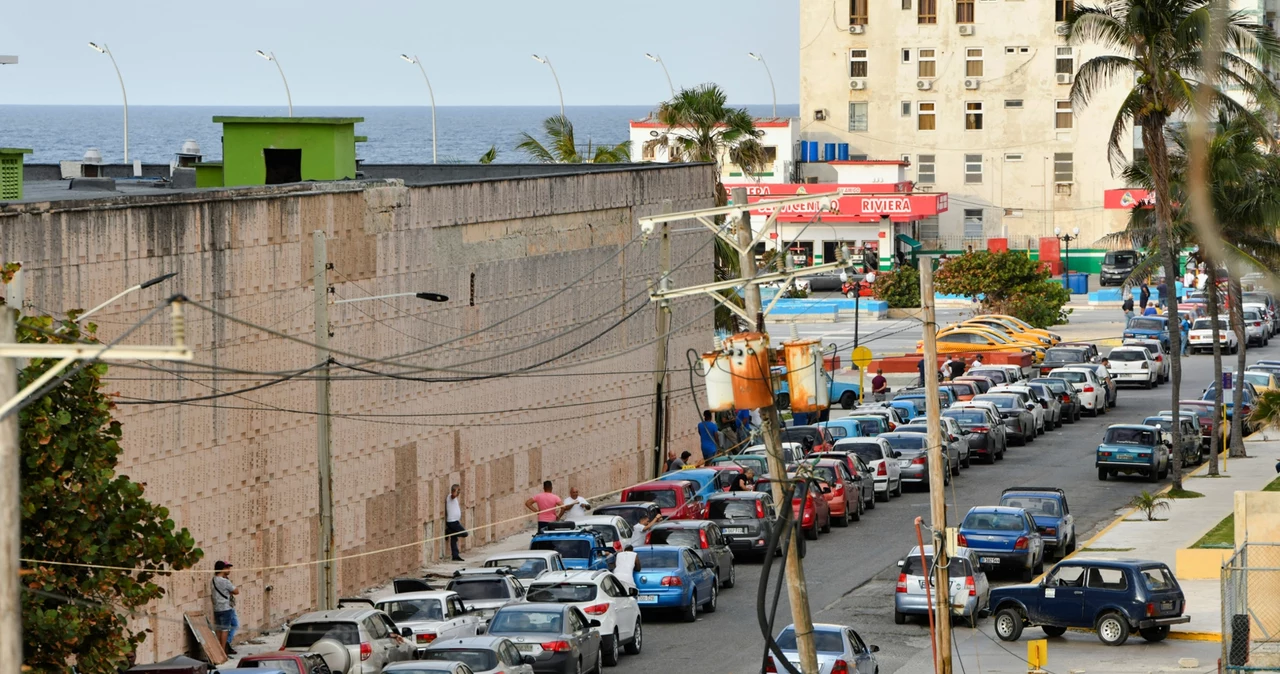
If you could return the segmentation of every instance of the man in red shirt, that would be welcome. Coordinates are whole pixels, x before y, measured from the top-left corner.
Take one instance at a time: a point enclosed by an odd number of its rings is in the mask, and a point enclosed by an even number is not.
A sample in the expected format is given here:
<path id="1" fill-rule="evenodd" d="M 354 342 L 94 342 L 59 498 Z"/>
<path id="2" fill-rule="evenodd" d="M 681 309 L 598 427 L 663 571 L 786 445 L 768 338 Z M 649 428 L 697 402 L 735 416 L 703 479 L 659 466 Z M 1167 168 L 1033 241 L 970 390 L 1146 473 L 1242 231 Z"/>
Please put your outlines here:
<path id="1" fill-rule="evenodd" d="M 526 508 L 537 514 L 537 530 L 540 534 L 548 524 L 556 521 L 562 500 L 553 493 L 553 484 L 549 479 L 543 482 L 543 492 L 539 493 L 528 499 L 525 503 Z"/>

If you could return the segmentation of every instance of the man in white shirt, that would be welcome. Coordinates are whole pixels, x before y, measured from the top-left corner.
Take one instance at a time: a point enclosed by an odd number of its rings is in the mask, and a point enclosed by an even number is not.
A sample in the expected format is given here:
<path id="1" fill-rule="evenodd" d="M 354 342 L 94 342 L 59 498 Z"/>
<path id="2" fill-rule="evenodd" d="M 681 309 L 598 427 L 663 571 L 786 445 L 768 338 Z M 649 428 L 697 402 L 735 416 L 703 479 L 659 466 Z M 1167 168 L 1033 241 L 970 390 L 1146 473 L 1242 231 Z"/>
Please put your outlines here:
<path id="1" fill-rule="evenodd" d="M 468 533 L 461 523 L 460 485 L 454 484 L 450 487 L 450 492 L 446 500 L 446 535 L 449 539 L 452 561 L 464 561 L 459 555 L 459 539 L 467 537 Z"/>
<path id="2" fill-rule="evenodd" d="M 617 553 L 614 557 L 614 574 L 623 585 L 629 588 L 636 588 L 634 577 L 634 573 L 642 570 L 637 553 L 634 553 L 632 544 L 627 544 L 622 552 Z"/>
<path id="3" fill-rule="evenodd" d="M 652 522 L 648 516 L 641 516 L 636 524 L 633 528 L 633 533 L 628 545 L 633 546 L 639 546 L 646 545 L 646 533 L 648 529 L 662 519 L 662 515 L 658 515 Z"/>
<path id="4" fill-rule="evenodd" d="M 569 496 L 564 499 L 561 508 L 561 519 L 571 521 L 581 519 L 587 517 L 587 511 L 591 509 L 591 503 L 586 499 L 581 497 L 577 487 L 571 487 Z"/>

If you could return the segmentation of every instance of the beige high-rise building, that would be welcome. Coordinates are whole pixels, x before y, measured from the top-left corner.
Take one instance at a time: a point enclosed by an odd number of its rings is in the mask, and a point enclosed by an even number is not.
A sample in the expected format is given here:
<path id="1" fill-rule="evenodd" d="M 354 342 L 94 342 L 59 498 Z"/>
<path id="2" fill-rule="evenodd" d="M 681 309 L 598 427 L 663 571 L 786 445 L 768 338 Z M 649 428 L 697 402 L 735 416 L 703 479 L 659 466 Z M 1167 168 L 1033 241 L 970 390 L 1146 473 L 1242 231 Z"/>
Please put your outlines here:
<path id="1" fill-rule="evenodd" d="M 1122 228 L 1127 211 L 1103 209 L 1104 190 L 1123 187 L 1107 158 L 1107 145 L 1115 114 L 1127 88 L 1126 76 L 1094 94 L 1087 108 L 1071 105 L 1071 84 L 1079 64 L 1104 52 L 1098 45 L 1068 46 L 1060 33 L 1071 0 L 836 0 L 834 17 L 831 3 L 803 0 L 800 4 L 800 85 L 801 139 L 850 144 L 851 158 L 909 160 L 907 177 L 917 183 L 917 190 L 950 193 L 950 210 L 920 224 L 917 234 L 927 248 L 939 246 L 955 249 L 993 237 L 1009 236 L 1011 246 L 1026 247 L 1029 239 L 1080 229 L 1079 247 L 1088 247 L 1105 233 Z M 805 164 L 804 176 L 825 181 L 826 164 Z M 1134 141 L 1131 129 L 1119 141 L 1131 154 Z"/>

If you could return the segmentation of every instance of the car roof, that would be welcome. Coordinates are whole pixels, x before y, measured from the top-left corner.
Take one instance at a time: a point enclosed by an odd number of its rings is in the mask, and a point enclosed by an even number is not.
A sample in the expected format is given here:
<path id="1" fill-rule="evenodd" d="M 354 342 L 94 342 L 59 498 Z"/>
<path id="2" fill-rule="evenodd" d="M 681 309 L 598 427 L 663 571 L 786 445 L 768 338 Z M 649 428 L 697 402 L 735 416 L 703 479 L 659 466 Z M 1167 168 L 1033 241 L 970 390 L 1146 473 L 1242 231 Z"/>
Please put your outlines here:
<path id="1" fill-rule="evenodd" d="M 598 512 L 607 509 L 622 509 L 643 508 L 647 509 L 652 508 L 661 508 L 656 503 L 649 501 L 628 501 L 601 505 L 594 508 Z"/>
<path id="2" fill-rule="evenodd" d="M 1145 424 L 1113 424 L 1108 426 L 1106 430 L 1110 430 L 1113 428 L 1122 428 L 1142 430 L 1147 430 L 1160 431 L 1161 429 Z"/>
<path id="3" fill-rule="evenodd" d="M 759 500 L 771 497 L 767 492 L 744 491 L 739 491 L 737 492 L 719 492 L 709 495 L 706 500 L 707 502 L 716 501 L 739 500 Z"/>
<path id="4" fill-rule="evenodd" d="M 544 573 L 534 580 L 529 581 L 530 584 L 537 583 L 544 583 L 552 581 L 559 582 L 597 582 L 607 574 L 611 573 L 604 569 L 592 570 L 581 569 L 579 570 L 572 570 L 548 572 Z"/>
<path id="5" fill-rule="evenodd" d="M 466 664 L 461 661 L 451 660 L 444 660 L 422 661 L 415 660 L 413 661 L 403 661 L 386 664 L 381 671 L 386 672 L 415 671 L 450 671 L 455 669 L 458 664 Z"/>
<path id="6" fill-rule="evenodd" d="M 969 510 L 968 514 L 977 513 L 1015 514 L 1025 513 L 1025 509 L 1006 506 L 975 506 Z"/>
<path id="7" fill-rule="evenodd" d="M 459 648 L 484 648 L 491 649 L 496 647 L 499 642 L 509 640 L 508 637 L 484 635 L 480 636 L 441 640 L 433 641 L 427 648 L 427 650 L 443 650 Z M 416 663 L 417 661 L 406 661 Z"/>
<path id="8" fill-rule="evenodd" d="M 670 479 L 672 480 L 651 481 L 633 485 L 627 488 L 630 491 L 670 490 L 675 487 L 684 485 L 692 487 L 696 489 L 700 486 L 695 482 L 688 480 L 684 480 Z"/>
<path id="9" fill-rule="evenodd" d="M 449 590 L 438 590 L 434 591 L 419 591 L 415 592 L 399 593 L 376 599 L 374 604 L 392 601 L 410 600 L 419 599 L 439 599 L 444 600 L 451 596 L 457 596 L 456 592 Z"/>
<path id="10" fill-rule="evenodd" d="M 371 607 L 360 609 L 336 609 L 306 613 L 290 622 L 290 626 L 303 623 L 341 621 L 360 621 L 374 614 L 383 614 L 381 610 Z"/>
<path id="11" fill-rule="evenodd" d="M 650 550 L 685 550 L 692 551 L 693 549 L 688 546 L 680 545 L 645 545 L 633 548 L 635 552 Z"/>
<path id="12" fill-rule="evenodd" d="M 498 611 L 527 611 L 550 612 L 561 612 L 570 606 L 565 604 L 548 602 L 514 602 L 502 606 Z"/>
<path id="13" fill-rule="evenodd" d="M 604 524 L 615 525 L 619 522 L 625 522 L 625 519 L 616 515 L 594 515 L 575 519 L 571 521 L 578 525 L 591 525 Z"/>
<path id="14" fill-rule="evenodd" d="M 559 556 L 558 551 L 536 550 L 522 550 L 495 554 L 486 557 L 485 562 L 506 560 L 507 559 L 521 559 L 534 557 L 538 558 L 549 559 Z"/>
<path id="15" fill-rule="evenodd" d="M 683 519 L 673 520 L 668 519 L 658 523 L 650 527 L 647 531 L 654 531 L 660 529 L 692 529 L 705 528 L 707 525 L 714 524 L 709 520 Z"/>

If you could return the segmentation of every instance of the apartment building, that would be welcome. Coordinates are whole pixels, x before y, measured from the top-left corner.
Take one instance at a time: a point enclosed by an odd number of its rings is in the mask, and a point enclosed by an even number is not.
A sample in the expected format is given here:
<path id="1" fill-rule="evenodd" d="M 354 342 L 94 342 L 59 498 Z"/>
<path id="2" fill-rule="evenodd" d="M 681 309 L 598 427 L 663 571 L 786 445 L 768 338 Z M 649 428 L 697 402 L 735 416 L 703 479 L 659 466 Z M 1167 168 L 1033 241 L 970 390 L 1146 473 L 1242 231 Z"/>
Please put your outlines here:
<path id="1" fill-rule="evenodd" d="M 1070 101 L 1071 84 L 1078 65 L 1104 51 L 1095 45 L 1068 46 L 1060 33 L 1072 0 L 838 0 L 835 18 L 828 3 L 800 2 L 800 65 L 801 139 L 851 144 L 851 159 L 900 159 L 909 163 L 906 177 L 916 183 L 916 191 L 949 192 L 950 209 L 920 222 L 915 236 L 924 242 L 953 248 L 1005 235 L 1015 243 L 1080 228 L 1080 245 L 1090 244 L 1106 233 L 1123 227 L 1125 210 L 1104 210 L 1104 190 L 1124 187 L 1107 160 L 1107 144 L 1115 112 L 1126 89 L 1122 80 L 1096 94 L 1083 110 Z M 831 182 L 829 164 L 800 164 L 807 180 Z M 1131 146 L 1132 132 L 1126 132 L 1126 147 Z"/>

